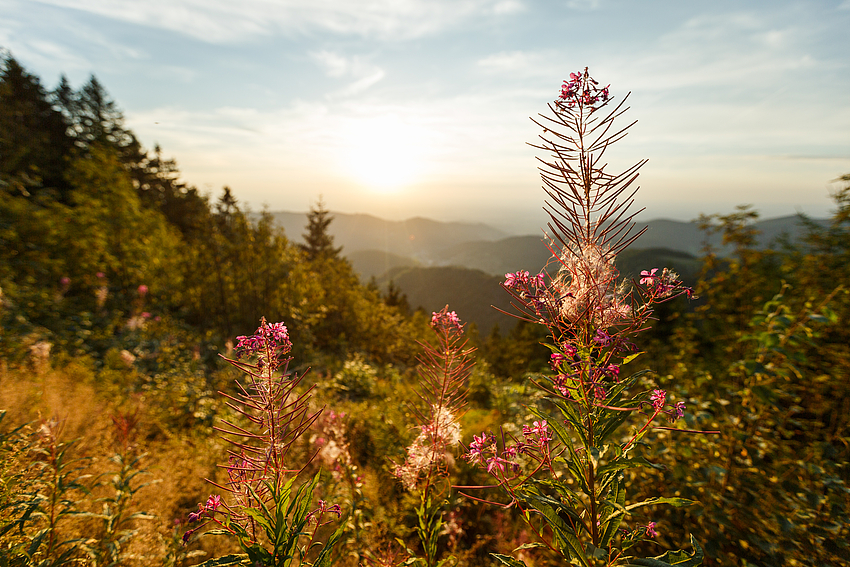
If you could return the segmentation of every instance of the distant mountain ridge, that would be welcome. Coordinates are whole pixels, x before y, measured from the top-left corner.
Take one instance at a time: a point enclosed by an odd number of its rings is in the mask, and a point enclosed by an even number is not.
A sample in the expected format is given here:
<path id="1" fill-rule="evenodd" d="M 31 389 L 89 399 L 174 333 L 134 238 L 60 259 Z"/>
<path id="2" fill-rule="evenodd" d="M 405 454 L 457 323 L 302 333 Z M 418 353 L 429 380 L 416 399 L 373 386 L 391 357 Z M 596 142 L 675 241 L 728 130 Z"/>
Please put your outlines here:
<path id="1" fill-rule="evenodd" d="M 343 254 L 360 251 L 375 250 L 428 262 L 432 261 L 434 251 L 441 250 L 459 242 L 478 241 L 493 241 L 508 237 L 507 233 L 482 223 L 444 222 L 418 217 L 400 221 L 389 221 L 367 214 L 332 213 L 333 219 L 328 231 L 334 236 L 335 244 L 343 247 Z M 307 223 L 307 213 L 279 212 L 270 212 L 277 225 L 283 227 L 290 240 L 302 242 L 301 236 Z"/>
<path id="2" fill-rule="evenodd" d="M 328 229 L 338 245 L 365 282 L 372 277 L 378 278 L 395 267 L 441 267 L 454 266 L 479 270 L 491 275 L 500 275 L 521 269 L 537 272 L 550 260 L 551 254 L 543 240 L 543 231 L 539 235 L 511 236 L 498 229 L 482 223 L 444 222 L 418 217 L 402 221 L 389 221 L 367 214 L 330 213 L 335 218 Z M 628 250 L 665 249 L 698 257 L 706 244 L 706 236 L 695 222 L 659 219 L 646 222 L 647 230 Z M 784 233 L 792 242 L 803 237 L 804 229 L 796 215 L 757 221 L 752 227 L 761 232 L 757 238 L 758 246 L 767 247 Z M 290 240 L 299 241 L 307 223 L 306 213 L 271 212 L 276 224 L 283 227 Z M 713 235 L 708 242 L 722 255 L 732 251 L 722 248 L 722 235 Z M 826 220 L 814 220 L 823 225 Z"/>
<path id="3" fill-rule="evenodd" d="M 384 289 L 391 280 L 406 295 L 411 306 L 436 311 L 448 304 L 468 321 L 475 322 L 484 334 L 497 325 L 503 330 L 509 330 L 516 321 L 492 306 L 511 312 L 509 297 L 500 286 L 506 273 L 521 270 L 537 273 L 552 261 L 552 254 L 544 241 L 544 234 L 514 236 L 482 223 L 442 222 L 418 217 L 402 221 L 389 221 L 367 214 L 330 213 L 334 218 L 328 229 L 364 283 L 373 278 Z M 645 223 L 648 230 L 616 259 L 621 275 L 629 279 L 637 277 L 642 269 L 668 267 L 676 270 L 687 285 L 694 285 L 701 265 L 699 257 L 707 239 L 695 222 L 659 219 Z M 767 247 L 784 233 L 793 242 L 805 234 L 797 215 L 755 222 L 753 228 L 761 232 L 757 239 L 759 247 Z M 271 212 L 275 221 L 293 241 L 300 242 L 307 223 L 307 213 Z M 713 235 L 708 242 L 721 254 L 730 253 L 732 249 L 722 249 L 722 235 Z M 548 266 L 551 275 L 558 269 L 557 263 Z"/>
<path id="4" fill-rule="evenodd" d="M 472 267 L 493 274 L 502 273 L 508 263 L 513 265 L 520 260 L 536 265 L 545 263 L 549 253 L 542 241 L 544 234 L 516 236 L 483 223 L 445 222 L 416 217 L 402 221 L 390 221 L 366 214 L 332 213 L 333 221 L 329 228 L 337 246 L 342 246 L 344 255 L 367 251 L 408 258 L 423 265 L 442 266 L 454 265 Z M 635 249 L 664 248 L 699 255 L 707 240 L 696 222 L 657 219 L 644 223 L 649 229 L 630 247 Z M 805 232 L 797 215 L 757 221 L 752 227 L 761 232 L 757 238 L 758 246 L 767 247 L 783 234 L 787 234 L 791 242 L 800 239 Z M 300 242 L 307 222 L 306 213 L 284 212 L 270 212 L 275 223 L 283 228 L 291 240 Z M 722 253 L 720 235 L 714 235 L 708 242 Z M 825 224 L 827 220 L 813 219 L 816 223 Z M 390 265 L 399 262 L 397 257 Z"/>

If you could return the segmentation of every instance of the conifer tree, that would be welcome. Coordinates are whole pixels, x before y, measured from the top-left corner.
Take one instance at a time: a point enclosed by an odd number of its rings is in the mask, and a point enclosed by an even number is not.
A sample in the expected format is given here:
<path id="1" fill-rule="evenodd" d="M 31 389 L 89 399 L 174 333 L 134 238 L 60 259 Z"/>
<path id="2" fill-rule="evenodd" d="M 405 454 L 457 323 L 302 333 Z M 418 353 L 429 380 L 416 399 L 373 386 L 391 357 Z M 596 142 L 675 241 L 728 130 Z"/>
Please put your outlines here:
<path id="1" fill-rule="evenodd" d="M 321 195 L 308 215 L 308 224 L 306 228 L 307 232 L 302 235 L 306 244 L 300 245 L 307 254 L 308 259 L 312 261 L 318 259 L 338 258 L 342 248 L 333 246 L 333 237 L 328 231 L 328 227 L 334 218 L 326 208 Z"/>
<path id="2" fill-rule="evenodd" d="M 67 126 L 61 114 L 53 108 L 46 92 L 37 77 L 28 72 L 9 54 L 0 60 L 0 189 L 5 188 L 13 194 L 28 196 L 53 190 L 57 198 L 66 194 L 67 184 L 64 180 L 64 169 L 71 147 L 71 141 L 66 135 Z"/>

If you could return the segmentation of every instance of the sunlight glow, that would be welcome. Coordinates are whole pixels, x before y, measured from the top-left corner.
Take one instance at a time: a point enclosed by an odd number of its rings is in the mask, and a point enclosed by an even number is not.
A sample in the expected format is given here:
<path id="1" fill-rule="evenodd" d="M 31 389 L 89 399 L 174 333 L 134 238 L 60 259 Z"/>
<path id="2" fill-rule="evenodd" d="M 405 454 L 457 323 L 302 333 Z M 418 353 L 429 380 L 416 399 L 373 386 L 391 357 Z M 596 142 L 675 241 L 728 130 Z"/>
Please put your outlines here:
<path id="1" fill-rule="evenodd" d="M 406 123 L 394 115 L 358 120 L 352 123 L 345 135 L 344 166 L 347 173 L 357 181 L 374 191 L 382 193 L 396 192 L 415 181 L 422 172 L 423 160 L 423 136 L 420 128 Z"/>

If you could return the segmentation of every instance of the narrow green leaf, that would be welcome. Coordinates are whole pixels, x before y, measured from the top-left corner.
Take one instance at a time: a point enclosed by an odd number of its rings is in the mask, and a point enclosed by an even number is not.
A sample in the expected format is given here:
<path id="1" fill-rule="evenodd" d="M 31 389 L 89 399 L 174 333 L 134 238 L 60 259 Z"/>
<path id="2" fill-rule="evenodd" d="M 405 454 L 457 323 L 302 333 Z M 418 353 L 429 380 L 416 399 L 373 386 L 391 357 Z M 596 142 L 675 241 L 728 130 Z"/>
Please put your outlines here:
<path id="1" fill-rule="evenodd" d="M 246 554 L 233 554 L 208 560 L 198 565 L 198 567 L 222 567 L 234 565 L 251 564 L 248 562 L 249 556 Z"/>
<path id="2" fill-rule="evenodd" d="M 641 502 L 628 505 L 626 509 L 630 511 L 636 508 L 650 505 L 663 504 L 669 504 L 675 507 L 681 507 L 693 505 L 698 503 L 697 501 L 676 497 L 654 497 Z"/>
<path id="3" fill-rule="evenodd" d="M 641 355 L 646 353 L 642 351 L 642 352 L 635 353 L 625 357 L 622 362 L 621 365 L 625 365 L 639 357 Z"/>
<path id="4" fill-rule="evenodd" d="M 521 545 L 513 550 L 512 553 L 516 553 L 518 551 L 527 549 L 540 548 L 546 548 L 548 547 L 539 542 L 532 542 Z"/>
<path id="5" fill-rule="evenodd" d="M 510 556 L 501 554 L 491 553 L 490 555 L 500 562 L 500 563 L 509 567 L 528 567 L 525 563 Z"/>
<path id="6" fill-rule="evenodd" d="M 333 550 L 345 532 L 345 525 L 343 521 L 327 541 L 313 564 L 313 567 L 329 567 L 332 565 L 331 560 L 331 555 Z"/>
<path id="7" fill-rule="evenodd" d="M 50 528 L 44 528 L 35 535 L 32 540 L 26 552 L 27 556 L 32 557 L 36 552 L 41 545 L 44 539 L 50 532 Z"/>

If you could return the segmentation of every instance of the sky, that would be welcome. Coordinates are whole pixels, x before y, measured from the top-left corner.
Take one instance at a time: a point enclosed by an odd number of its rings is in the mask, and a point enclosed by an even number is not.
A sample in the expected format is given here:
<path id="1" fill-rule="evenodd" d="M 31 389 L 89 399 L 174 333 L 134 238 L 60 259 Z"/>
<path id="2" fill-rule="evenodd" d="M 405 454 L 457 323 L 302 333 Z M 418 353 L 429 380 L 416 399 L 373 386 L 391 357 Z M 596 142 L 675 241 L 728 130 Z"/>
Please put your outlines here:
<path id="1" fill-rule="evenodd" d="M 647 208 L 641 217 L 690 220 L 702 213 L 731 213 L 737 205 L 750 204 L 765 218 L 803 213 L 820 218 L 830 214 L 836 178 L 850 171 L 850 0 L 757 2 L 718 0 L 712 2 L 573 0 L 0 0 L 0 45 L 52 89 L 64 73 L 76 88 L 94 74 L 124 111 L 126 122 L 147 149 L 159 143 L 165 156 L 175 158 L 186 182 L 216 198 L 226 184 L 245 207 L 306 212 L 321 195 L 331 211 L 371 214 L 396 221 L 411 217 L 486 222 L 515 233 L 532 233 L 545 223 L 544 197 L 532 146 L 542 131 L 528 118 L 547 111 L 569 73 L 585 68 L 618 99 L 631 92 L 622 125 L 637 119 L 628 136 L 607 150 L 611 173 L 646 157 L 635 206 Z"/>

